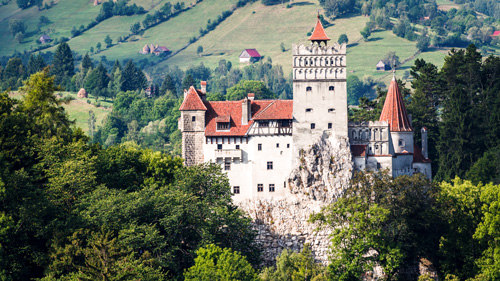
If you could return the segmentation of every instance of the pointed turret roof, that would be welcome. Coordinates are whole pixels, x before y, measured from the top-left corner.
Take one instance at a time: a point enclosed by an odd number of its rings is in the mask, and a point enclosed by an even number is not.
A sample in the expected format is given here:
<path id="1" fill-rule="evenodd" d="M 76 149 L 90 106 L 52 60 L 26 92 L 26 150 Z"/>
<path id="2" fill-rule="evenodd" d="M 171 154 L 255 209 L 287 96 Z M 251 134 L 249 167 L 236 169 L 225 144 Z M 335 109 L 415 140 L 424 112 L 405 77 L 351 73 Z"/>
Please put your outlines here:
<path id="1" fill-rule="evenodd" d="M 403 99 L 396 80 L 395 75 L 394 75 L 389 87 L 384 105 L 379 121 L 387 121 L 389 125 L 391 132 L 413 131 L 406 110 Z"/>
<path id="2" fill-rule="evenodd" d="M 180 111 L 197 110 L 201 110 L 206 111 L 207 109 L 197 92 L 195 88 L 191 86 L 186 95 L 182 104 L 179 109 Z"/>
<path id="3" fill-rule="evenodd" d="M 331 40 L 327 35 L 322 25 L 318 14 L 317 22 L 313 32 L 311 36 L 308 40 L 311 41 L 327 41 Z"/>

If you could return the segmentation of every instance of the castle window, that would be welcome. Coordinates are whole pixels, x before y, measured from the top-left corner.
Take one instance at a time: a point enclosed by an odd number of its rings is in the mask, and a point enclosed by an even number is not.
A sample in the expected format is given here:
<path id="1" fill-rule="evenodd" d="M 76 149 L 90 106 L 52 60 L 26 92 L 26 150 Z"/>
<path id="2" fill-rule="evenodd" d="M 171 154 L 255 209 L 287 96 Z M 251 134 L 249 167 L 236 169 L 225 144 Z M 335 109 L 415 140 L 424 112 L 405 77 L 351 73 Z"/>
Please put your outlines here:
<path id="1" fill-rule="evenodd" d="M 272 161 L 268 161 L 267 164 L 267 170 L 273 170 L 273 162 Z"/>
<path id="2" fill-rule="evenodd" d="M 274 192 L 275 190 L 275 185 L 273 184 L 269 184 L 269 192 Z"/>
<path id="3" fill-rule="evenodd" d="M 403 139 L 399 139 L 398 144 L 400 147 L 404 147 L 405 145 L 405 143 Z"/>
<path id="4" fill-rule="evenodd" d="M 311 123 L 310 127 L 311 125 L 311 129 L 315 129 L 315 123 Z"/>
<path id="5" fill-rule="evenodd" d="M 228 122 L 218 122 L 217 125 L 217 130 L 228 130 L 230 127 L 230 123 Z"/>
<path id="6" fill-rule="evenodd" d="M 290 148 L 290 144 L 287 144 L 287 148 Z"/>
<path id="7" fill-rule="evenodd" d="M 312 112 L 312 108 L 308 108 L 307 107 L 306 112 Z"/>
<path id="8" fill-rule="evenodd" d="M 276 143 L 276 148 L 279 148 L 279 143 Z"/>
<path id="9" fill-rule="evenodd" d="M 196 121 L 196 117 L 194 116 L 192 116 L 192 122 L 195 122 Z"/>
<path id="10" fill-rule="evenodd" d="M 330 113 L 334 112 L 336 110 L 333 108 L 329 108 L 328 111 Z"/>
<path id="11" fill-rule="evenodd" d="M 263 184 L 257 184 L 257 191 L 259 192 L 263 192 Z"/>
<path id="12" fill-rule="evenodd" d="M 217 147 L 217 149 L 221 150 L 222 148 L 222 144 L 218 144 Z"/>
<path id="13" fill-rule="evenodd" d="M 328 123 L 328 129 L 332 129 L 332 123 Z"/>
<path id="14" fill-rule="evenodd" d="M 280 122 L 281 127 L 290 127 L 290 120 L 281 120 L 281 124 Z"/>
<path id="15" fill-rule="evenodd" d="M 236 145 L 236 149 L 240 149 L 240 145 Z"/>
<path id="16" fill-rule="evenodd" d="M 262 144 L 258 144 L 258 151 L 261 151 L 262 149 Z"/>
<path id="17" fill-rule="evenodd" d="M 307 86 L 306 89 L 306 91 L 312 91 L 312 87 L 311 86 Z"/>
<path id="18" fill-rule="evenodd" d="M 377 163 L 377 169 L 381 169 L 381 164 L 379 163 Z"/>
<path id="19" fill-rule="evenodd" d="M 269 127 L 269 121 L 260 121 L 258 122 L 259 126 L 260 127 Z"/>
<path id="20" fill-rule="evenodd" d="M 231 170 L 231 163 L 229 162 L 225 162 L 224 169 L 224 170 L 228 171 Z"/>
<path id="21" fill-rule="evenodd" d="M 234 186 L 233 189 L 233 193 L 235 194 L 239 194 L 240 192 L 240 187 L 238 186 Z"/>
<path id="22" fill-rule="evenodd" d="M 334 86 L 329 86 L 329 91 L 334 91 Z"/>

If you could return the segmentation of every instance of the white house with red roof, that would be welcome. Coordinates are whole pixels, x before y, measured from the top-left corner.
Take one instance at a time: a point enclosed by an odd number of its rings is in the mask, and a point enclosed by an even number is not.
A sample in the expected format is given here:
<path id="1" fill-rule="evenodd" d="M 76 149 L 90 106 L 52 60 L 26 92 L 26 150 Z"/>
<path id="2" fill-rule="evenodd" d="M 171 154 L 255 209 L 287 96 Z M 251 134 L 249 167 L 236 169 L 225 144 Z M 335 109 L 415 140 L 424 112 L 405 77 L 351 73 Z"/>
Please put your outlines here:
<path id="1" fill-rule="evenodd" d="M 239 58 L 240 63 L 247 63 L 254 62 L 260 60 L 262 56 L 259 53 L 256 49 L 244 49 L 240 55 Z"/>
<path id="2" fill-rule="evenodd" d="M 413 141 L 413 129 L 395 78 L 391 82 L 380 120 L 375 122 L 354 123 L 348 122 L 346 82 L 346 44 L 326 45 L 329 40 L 318 17 L 315 29 L 309 40 L 311 44 L 293 45 L 293 100 L 255 100 L 255 95 L 251 93 L 241 101 L 206 101 L 206 82 L 202 82 L 200 91 L 192 87 L 184 92 L 184 100 L 180 108 L 179 128 L 182 133 L 182 153 L 186 165 L 193 165 L 209 161 L 219 163 L 227 173 L 236 201 L 252 198 L 279 198 L 287 195 L 287 181 L 293 168 L 300 164 L 301 152 L 320 139 L 328 139 L 333 142 L 343 139 L 349 141 L 355 169 L 364 170 L 388 169 L 393 176 L 408 175 L 418 172 L 431 176 L 430 161 L 427 155 L 426 129 L 422 129 L 423 150 L 416 146 Z"/>

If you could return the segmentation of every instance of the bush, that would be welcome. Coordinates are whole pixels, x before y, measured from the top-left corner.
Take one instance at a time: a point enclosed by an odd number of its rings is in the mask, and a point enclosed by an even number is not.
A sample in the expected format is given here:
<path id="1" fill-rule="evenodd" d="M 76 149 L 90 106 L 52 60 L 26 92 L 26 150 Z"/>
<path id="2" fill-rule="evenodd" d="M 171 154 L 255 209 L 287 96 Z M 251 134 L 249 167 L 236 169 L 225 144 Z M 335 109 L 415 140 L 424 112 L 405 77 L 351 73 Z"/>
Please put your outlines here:
<path id="1" fill-rule="evenodd" d="M 85 101 L 88 103 L 86 104 L 91 104 L 91 101 L 89 100 Z"/>
<path id="2" fill-rule="evenodd" d="M 95 105 L 97 107 L 101 107 L 101 103 L 100 102 L 96 102 Z"/>

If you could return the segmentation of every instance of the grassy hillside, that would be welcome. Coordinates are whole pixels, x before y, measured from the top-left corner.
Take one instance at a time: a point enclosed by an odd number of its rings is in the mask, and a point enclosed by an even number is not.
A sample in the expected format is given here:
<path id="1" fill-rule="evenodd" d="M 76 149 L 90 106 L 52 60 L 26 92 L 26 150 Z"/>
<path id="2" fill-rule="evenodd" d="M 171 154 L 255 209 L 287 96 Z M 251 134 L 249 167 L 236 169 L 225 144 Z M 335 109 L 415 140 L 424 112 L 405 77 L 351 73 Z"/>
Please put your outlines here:
<path id="1" fill-rule="evenodd" d="M 136 22 L 142 22 L 146 15 L 116 16 L 106 20 L 68 42 L 72 50 L 82 54 L 87 52 L 100 41 L 104 50 L 91 56 L 98 61 L 102 55 L 109 60 L 146 60 L 157 64 L 152 67 L 146 68 L 146 72 L 161 74 L 167 66 L 178 66 L 183 69 L 202 63 L 212 68 L 222 59 L 230 60 L 236 67 L 244 67 L 238 63 L 238 56 L 244 48 L 256 48 L 266 58 L 271 57 L 274 63 L 282 65 L 285 73 L 291 72 L 291 46 L 295 43 L 307 42 L 307 34 L 314 25 L 319 4 L 318 0 L 306 0 L 292 3 L 290 9 L 280 5 L 264 6 L 258 1 L 238 9 L 215 29 L 176 55 L 167 60 L 151 55 L 143 55 L 139 52 L 145 44 L 155 44 L 164 45 L 174 52 L 186 46 L 191 38 L 198 36 L 200 28 L 205 28 L 208 20 L 215 20 L 223 11 L 230 10 L 238 0 L 205 0 L 192 7 L 193 0 L 180 0 L 190 9 L 171 19 L 147 30 L 141 35 L 131 37 L 125 42 L 117 44 L 117 38 L 129 35 L 131 25 Z M 435 49 L 412 58 L 416 51 L 415 43 L 395 36 L 391 31 L 375 31 L 368 41 L 363 41 L 359 32 L 364 26 L 368 18 L 361 16 L 353 16 L 332 21 L 326 28 L 327 33 L 333 41 L 337 40 L 340 34 L 346 33 L 349 38 L 347 59 L 349 75 L 370 75 L 385 82 L 390 81 L 390 73 L 375 71 L 375 64 L 390 51 L 395 51 L 402 61 L 408 59 L 407 63 L 401 66 L 401 70 L 408 69 L 416 58 L 423 58 L 440 66 L 447 51 Z M 71 36 L 70 32 L 73 26 L 86 25 L 96 17 L 101 6 L 94 6 L 92 0 L 59 0 L 51 9 L 39 11 L 37 7 L 20 11 L 13 0 L 8 5 L 0 6 L 0 22 L 7 27 L 10 19 L 16 18 L 23 19 L 28 27 L 26 37 L 22 44 L 18 44 L 6 28 L 0 31 L 0 54 L 10 54 L 15 51 L 29 50 L 31 46 L 37 46 L 34 42 L 40 35 L 46 33 L 54 38 Z M 162 7 L 167 0 L 132 0 L 128 3 L 144 7 L 150 15 Z M 37 30 L 38 18 L 44 14 L 52 22 Z M 113 46 L 105 49 L 104 39 L 108 34 L 113 40 Z M 448 0 L 439 0 L 439 5 L 446 7 L 454 4 Z M 201 57 L 196 52 L 199 45 L 205 49 Z M 283 42 L 286 50 L 283 52 L 280 46 Z M 54 47 L 46 50 L 54 51 Z"/>

